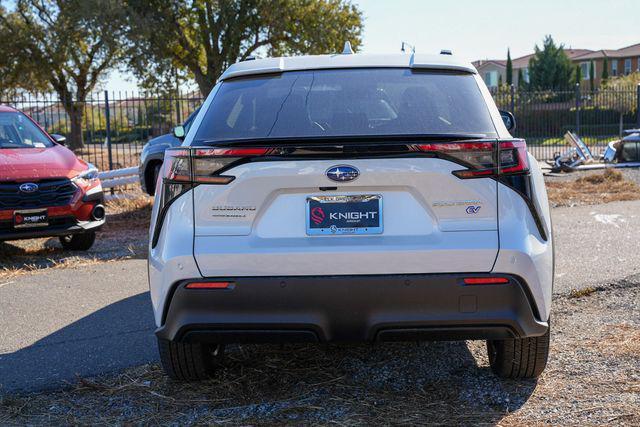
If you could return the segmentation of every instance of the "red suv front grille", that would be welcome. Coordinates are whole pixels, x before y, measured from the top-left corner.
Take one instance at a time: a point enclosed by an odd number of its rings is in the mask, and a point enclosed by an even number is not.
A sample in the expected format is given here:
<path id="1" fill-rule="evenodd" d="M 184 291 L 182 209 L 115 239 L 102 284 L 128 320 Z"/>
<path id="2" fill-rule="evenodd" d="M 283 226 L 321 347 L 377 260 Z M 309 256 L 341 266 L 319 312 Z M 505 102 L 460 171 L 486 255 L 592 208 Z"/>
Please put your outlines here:
<path id="1" fill-rule="evenodd" d="M 8 181 L 0 182 L 0 210 L 6 210 L 42 208 L 56 206 L 63 206 L 69 204 L 77 189 L 70 179 L 64 179 L 29 181 L 38 185 L 38 190 L 31 192 L 25 192 L 19 189 L 23 183 Z"/>

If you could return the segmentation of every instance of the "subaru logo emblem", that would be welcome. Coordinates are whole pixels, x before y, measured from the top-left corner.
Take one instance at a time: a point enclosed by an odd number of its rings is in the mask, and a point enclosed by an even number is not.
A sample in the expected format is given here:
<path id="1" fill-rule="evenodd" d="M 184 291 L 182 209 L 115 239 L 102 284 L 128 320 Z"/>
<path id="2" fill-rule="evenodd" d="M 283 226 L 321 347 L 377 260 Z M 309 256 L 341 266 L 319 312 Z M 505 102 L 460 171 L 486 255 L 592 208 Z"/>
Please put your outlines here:
<path id="1" fill-rule="evenodd" d="M 33 183 L 24 183 L 19 186 L 19 190 L 24 193 L 33 193 L 37 191 L 39 187 L 37 184 Z"/>
<path id="2" fill-rule="evenodd" d="M 346 165 L 340 165 L 329 168 L 326 172 L 326 175 L 330 180 L 338 182 L 345 182 L 354 180 L 359 176 L 360 172 L 354 167 Z"/>

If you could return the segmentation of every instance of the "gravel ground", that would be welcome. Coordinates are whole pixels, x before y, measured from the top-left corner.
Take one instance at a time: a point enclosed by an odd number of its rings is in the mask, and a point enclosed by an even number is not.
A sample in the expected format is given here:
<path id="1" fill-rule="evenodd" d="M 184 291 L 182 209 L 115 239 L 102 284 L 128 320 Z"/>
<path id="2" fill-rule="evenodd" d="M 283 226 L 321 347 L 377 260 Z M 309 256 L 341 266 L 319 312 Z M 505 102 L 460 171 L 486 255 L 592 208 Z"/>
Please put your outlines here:
<path id="1" fill-rule="evenodd" d="M 449 424 L 532 425 L 546 423 L 561 425 L 640 425 L 640 275 L 586 291 L 559 295 L 554 302 L 551 358 L 546 370 L 538 381 L 508 381 L 497 379 L 490 371 L 483 343 L 477 341 L 421 344 L 389 344 L 370 346 L 234 346 L 229 349 L 225 366 L 214 380 L 195 384 L 184 384 L 168 380 L 157 365 L 143 365 L 116 376 L 81 379 L 70 389 L 58 392 L 5 397 L 0 402 L 0 425 L 32 424 L 64 425 L 73 424 L 226 424 L 261 425 L 276 424 Z"/>

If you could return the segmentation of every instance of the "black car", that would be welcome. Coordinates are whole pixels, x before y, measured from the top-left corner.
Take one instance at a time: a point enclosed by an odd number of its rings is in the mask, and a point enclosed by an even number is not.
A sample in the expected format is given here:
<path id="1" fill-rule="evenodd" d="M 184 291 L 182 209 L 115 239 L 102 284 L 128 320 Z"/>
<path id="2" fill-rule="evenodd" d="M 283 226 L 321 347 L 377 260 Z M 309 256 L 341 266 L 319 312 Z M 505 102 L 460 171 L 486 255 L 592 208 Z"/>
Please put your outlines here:
<path id="1" fill-rule="evenodd" d="M 139 176 L 142 189 L 150 195 L 154 195 L 157 177 L 163 162 L 165 149 L 175 147 L 181 145 L 182 141 L 171 133 L 159 136 L 148 141 L 143 148 L 140 159 Z M 183 124 L 186 132 L 188 130 L 199 110 L 199 107 L 191 114 Z"/>

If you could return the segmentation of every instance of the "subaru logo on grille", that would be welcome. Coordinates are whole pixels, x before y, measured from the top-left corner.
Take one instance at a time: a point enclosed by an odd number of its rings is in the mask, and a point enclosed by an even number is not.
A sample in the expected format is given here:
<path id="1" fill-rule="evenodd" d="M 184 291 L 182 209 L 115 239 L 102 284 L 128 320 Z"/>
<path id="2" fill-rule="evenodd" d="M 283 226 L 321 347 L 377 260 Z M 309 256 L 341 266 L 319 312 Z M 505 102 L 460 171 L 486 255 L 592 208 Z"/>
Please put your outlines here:
<path id="1" fill-rule="evenodd" d="M 37 184 L 33 183 L 24 183 L 19 186 L 19 190 L 24 193 L 33 193 L 37 191 L 39 187 Z"/>
<path id="2" fill-rule="evenodd" d="M 340 165 L 329 168 L 326 172 L 326 176 L 333 181 L 340 182 L 345 182 L 355 180 L 359 175 L 359 171 L 355 167 L 344 165 Z"/>

